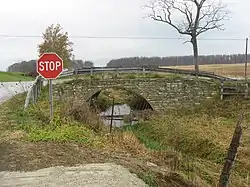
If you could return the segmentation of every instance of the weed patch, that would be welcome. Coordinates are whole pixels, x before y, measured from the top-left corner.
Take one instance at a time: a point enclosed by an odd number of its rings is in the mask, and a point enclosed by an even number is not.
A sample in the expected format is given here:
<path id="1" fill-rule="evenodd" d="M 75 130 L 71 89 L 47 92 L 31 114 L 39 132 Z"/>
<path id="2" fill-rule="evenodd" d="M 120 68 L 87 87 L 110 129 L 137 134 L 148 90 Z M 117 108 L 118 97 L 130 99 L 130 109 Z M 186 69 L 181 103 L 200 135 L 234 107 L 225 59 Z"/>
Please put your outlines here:
<path id="1" fill-rule="evenodd" d="M 159 185 L 157 184 L 156 177 L 153 173 L 148 172 L 146 173 L 137 173 L 137 176 L 142 179 L 145 183 L 151 187 L 158 187 Z"/>
<path id="2" fill-rule="evenodd" d="M 48 95 L 45 91 L 41 96 L 37 104 L 37 105 L 30 106 L 27 110 L 23 111 L 23 105 L 16 105 L 14 99 L 4 103 L 9 109 L 6 113 L 6 120 L 14 122 L 5 129 L 11 132 L 20 131 L 24 132 L 22 138 L 28 141 L 34 142 L 43 141 L 66 142 L 72 142 L 89 144 L 94 145 L 102 145 L 102 138 L 97 134 L 100 129 L 101 123 L 98 117 L 88 110 L 87 106 L 82 103 L 70 103 L 65 102 L 61 105 L 55 101 L 54 106 L 54 116 L 53 120 L 50 120 L 49 111 Z M 24 100 L 24 94 L 19 94 L 21 95 L 16 96 L 16 100 Z"/>

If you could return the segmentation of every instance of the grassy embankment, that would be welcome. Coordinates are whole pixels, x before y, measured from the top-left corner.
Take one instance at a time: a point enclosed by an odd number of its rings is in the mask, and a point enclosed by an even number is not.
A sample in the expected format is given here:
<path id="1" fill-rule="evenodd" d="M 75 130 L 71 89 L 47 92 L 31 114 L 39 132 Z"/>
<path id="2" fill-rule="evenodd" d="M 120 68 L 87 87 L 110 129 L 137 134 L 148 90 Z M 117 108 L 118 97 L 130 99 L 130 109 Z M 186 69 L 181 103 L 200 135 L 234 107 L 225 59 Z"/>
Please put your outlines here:
<path id="1" fill-rule="evenodd" d="M 207 65 L 199 65 L 200 71 L 204 71 L 213 72 L 216 74 L 224 76 L 239 77 L 244 77 L 245 73 L 245 64 L 211 64 Z M 194 70 L 194 66 L 192 65 L 189 65 L 185 66 L 163 66 L 167 68 L 185 69 L 190 70 Z M 247 75 L 249 78 L 250 74 L 250 70 L 248 67 L 247 69 Z M 250 65 L 248 62 L 248 66 Z"/>
<path id="2" fill-rule="evenodd" d="M 11 82 L 26 81 L 30 81 L 34 80 L 34 78 L 27 76 L 22 75 L 21 73 L 11 72 L 1 72 L 0 70 L 0 82 Z"/>
<path id="3" fill-rule="evenodd" d="M 5 103 L 1 108 L 0 148 L 15 143 L 19 145 L 14 149 L 8 148 L 9 155 L 6 155 L 4 165 L 8 168 L 8 164 L 15 168 L 14 164 L 23 166 L 24 170 L 54 165 L 58 163 L 61 165 L 69 165 L 96 161 L 97 162 L 112 161 L 123 165 L 131 169 L 131 171 L 136 173 L 142 178 L 151 186 L 173 186 L 174 184 L 178 186 L 214 186 L 218 180 L 220 172 L 235 126 L 239 112 L 243 106 L 246 113 L 244 123 L 245 127 L 250 122 L 249 112 L 250 106 L 246 104 L 248 101 L 233 99 L 215 102 L 208 102 L 195 109 L 183 109 L 176 111 L 169 111 L 163 114 L 155 114 L 147 121 L 141 121 L 137 125 L 115 130 L 113 137 L 107 136 L 107 130 L 102 123 L 94 113 L 90 112 L 86 104 L 66 99 L 62 102 L 55 102 L 55 118 L 51 122 L 49 119 L 49 107 L 47 90 L 40 98 L 37 106 L 32 106 L 26 111 L 22 111 L 22 106 L 16 105 L 19 102 L 23 103 L 24 95 L 19 95 Z M 250 134 L 249 130 L 244 129 L 243 136 L 243 141 L 237 159 L 236 166 L 233 170 L 230 182 L 231 186 L 242 187 L 250 185 L 249 179 L 250 163 L 249 159 L 250 153 L 250 142 L 249 138 Z M 22 156 L 18 158 L 11 158 L 20 155 L 21 150 Z M 42 156 L 38 154 L 44 149 Z M 33 146 L 33 152 L 28 148 Z M 147 162 L 155 163 L 153 165 Z M 102 151 L 97 153 L 96 150 Z M 18 159 L 15 163 L 14 159 Z M 29 163 L 25 160 L 29 159 Z"/>

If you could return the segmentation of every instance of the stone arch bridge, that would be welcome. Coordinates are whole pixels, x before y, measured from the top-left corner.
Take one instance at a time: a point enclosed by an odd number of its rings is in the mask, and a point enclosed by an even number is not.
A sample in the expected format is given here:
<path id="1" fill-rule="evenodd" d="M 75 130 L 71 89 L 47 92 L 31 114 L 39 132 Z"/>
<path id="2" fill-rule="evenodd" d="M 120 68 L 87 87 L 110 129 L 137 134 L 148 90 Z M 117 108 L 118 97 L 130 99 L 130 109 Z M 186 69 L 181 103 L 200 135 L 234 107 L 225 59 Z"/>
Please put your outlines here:
<path id="1" fill-rule="evenodd" d="M 67 96 L 73 96 L 78 99 L 87 101 L 96 94 L 103 90 L 110 88 L 120 88 L 124 89 L 144 98 L 151 106 L 153 110 L 160 111 L 162 110 L 180 106 L 189 106 L 198 104 L 205 100 L 210 99 L 219 95 L 220 91 L 220 86 L 215 81 L 211 80 L 192 78 L 146 78 L 124 79 L 106 79 L 100 80 L 80 79 L 74 80 L 61 84 L 55 86 L 55 96 L 59 96 L 58 92 L 60 92 Z"/>

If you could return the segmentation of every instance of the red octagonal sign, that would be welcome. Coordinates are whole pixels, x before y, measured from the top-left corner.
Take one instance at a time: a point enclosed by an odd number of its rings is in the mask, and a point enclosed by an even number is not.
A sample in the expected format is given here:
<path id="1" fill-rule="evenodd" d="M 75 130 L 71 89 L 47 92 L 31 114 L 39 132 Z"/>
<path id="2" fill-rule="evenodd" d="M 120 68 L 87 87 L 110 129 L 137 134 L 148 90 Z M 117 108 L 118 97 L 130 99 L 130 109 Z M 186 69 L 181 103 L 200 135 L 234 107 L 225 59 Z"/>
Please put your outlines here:
<path id="1" fill-rule="evenodd" d="M 56 79 L 60 74 L 63 70 L 63 60 L 55 53 L 43 53 L 38 60 L 36 65 L 37 69 L 37 73 L 38 73 L 43 77 L 46 79 Z"/>

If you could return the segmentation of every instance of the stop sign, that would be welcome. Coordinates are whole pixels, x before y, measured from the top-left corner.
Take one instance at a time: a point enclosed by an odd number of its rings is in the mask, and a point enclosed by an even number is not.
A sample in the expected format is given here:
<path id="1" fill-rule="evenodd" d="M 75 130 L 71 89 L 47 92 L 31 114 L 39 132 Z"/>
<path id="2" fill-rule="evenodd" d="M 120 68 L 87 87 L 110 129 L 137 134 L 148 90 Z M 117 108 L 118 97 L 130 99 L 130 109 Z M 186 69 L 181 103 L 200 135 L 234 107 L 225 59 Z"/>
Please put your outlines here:
<path id="1" fill-rule="evenodd" d="M 37 61 L 36 68 L 37 66 L 37 71 L 40 75 L 46 79 L 56 79 L 60 74 L 63 70 L 63 60 L 55 53 L 45 53 L 40 56 L 40 57 Z"/>

